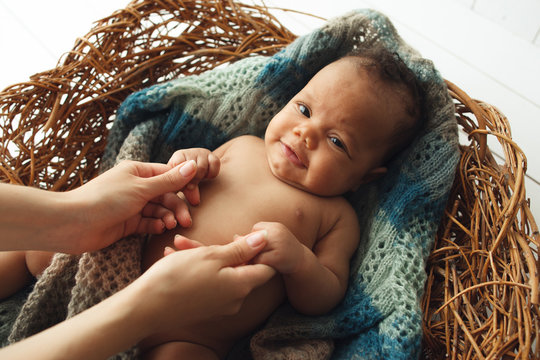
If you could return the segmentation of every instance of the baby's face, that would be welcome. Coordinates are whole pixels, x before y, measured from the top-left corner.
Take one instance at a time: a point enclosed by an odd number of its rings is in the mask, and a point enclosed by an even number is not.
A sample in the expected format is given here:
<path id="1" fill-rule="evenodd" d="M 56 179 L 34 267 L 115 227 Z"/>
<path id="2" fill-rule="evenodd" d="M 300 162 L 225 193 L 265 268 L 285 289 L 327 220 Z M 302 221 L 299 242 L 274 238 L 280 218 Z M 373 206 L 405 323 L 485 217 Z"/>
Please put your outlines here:
<path id="1" fill-rule="evenodd" d="M 358 69 L 354 63 L 347 59 L 342 59 L 321 69 L 311 80 L 269 123 L 265 136 L 265 143 L 268 161 L 272 172 L 279 179 L 296 187 L 320 196 L 334 196 L 343 194 L 350 190 L 354 190 L 361 184 L 383 174 L 387 170 L 381 166 L 384 153 L 388 147 L 387 140 L 396 124 L 394 118 L 390 114 L 396 109 L 391 109 L 393 102 L 388 100 L 378 84 L 364 69 Z"/>

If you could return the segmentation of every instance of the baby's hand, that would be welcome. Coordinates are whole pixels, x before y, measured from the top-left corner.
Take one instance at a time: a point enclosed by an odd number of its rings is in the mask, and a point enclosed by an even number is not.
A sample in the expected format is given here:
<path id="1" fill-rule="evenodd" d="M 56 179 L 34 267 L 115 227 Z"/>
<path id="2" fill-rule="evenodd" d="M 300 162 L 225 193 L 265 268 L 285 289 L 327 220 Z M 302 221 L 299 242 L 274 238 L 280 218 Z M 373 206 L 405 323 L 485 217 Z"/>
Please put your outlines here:
<path id="1" fill-rule="evenodd" d="M 282 274 L 292 274 L 300 267 L 304 254 L 305 247 L 299 241 L 290 231 L 287 227 L 280 223 L 274 222 L 259 222 L 253 227 L 252 231 L 267 230 L 267 244 L 260 254 L 255 258 L 253 262 L 267 265 L 272 267 Z"/>
<path id="2" fill-rule="evenodd" d="M 192 205 L 198 205 L 200 202 L 200 196 L 198 184 L 204 179 L 213 179 L 218 175 L 220 168 L 220 159 L 209 150 L 202 148 L 191 148 L 176 151 L 171 157 L 168 163 L 171 166 L 175 166 L 189 160 L 194 160 L 197 164 L 197 173 L 191 182 L 186 187 L 183 192 L 188 202 Z"/>

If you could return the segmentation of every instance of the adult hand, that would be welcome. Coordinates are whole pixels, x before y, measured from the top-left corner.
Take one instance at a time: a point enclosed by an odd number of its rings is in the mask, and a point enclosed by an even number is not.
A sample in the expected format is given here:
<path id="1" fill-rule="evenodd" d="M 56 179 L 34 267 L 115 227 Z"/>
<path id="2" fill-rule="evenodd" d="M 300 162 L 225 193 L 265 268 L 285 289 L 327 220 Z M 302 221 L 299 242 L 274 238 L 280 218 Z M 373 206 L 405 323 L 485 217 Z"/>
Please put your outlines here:
<path id="1" fill-rule="evenodd" d="M 125 161 L 77 189 L 66 192 L 53 192 L 26 186 L 0 184 L 0 250 L 38 250 L 69 253 L 78 253 L 100 249 L 125 236 L 135 233 L 158 233 L 167 228 L 173 228 L 178 222 L 183 226 L 189 226 L 191 222 L 187 204 L 175 194 L 191 181 L 196 172 L 196 162 L 190 161 L 174 167 L 162 164 Z"/>
<path id="2" fill-rule="evenodd" d="M 239 311 L 246 296 L 255 288 L 263 284 L 276 274 L 275 269 L 263 264 L 248 264 L 267 244 L 266 232 L 260 231 L 238 238 L 226 245 L 204 246 L 198 242 L 182 237 L 176 237 L 175 246 L 182 251 L 169 250 L 166 256 L 158 261 L 136 280 L 142 288 L 140 293 L 145 294 L 140 300 L 146 303 L 144 307 L 147 315 L 141 314 L 142 318 L 153 319 L 153 323 L 146 326 L 154 326 L 155 331 L 163 332 L 175 328 L 180 324 L 187 326 L 219 316 L 235 314 Z M 149 293 L 152 297 L 152 301 L 147 301 Z"/>
<path id="3" fill-rule="evenodd" d="M 76 231 L 79 242 L 74 249 L 69 249 L 65 252 L 79 252 L 95 250 L 104 247 L 121 238 L 136 233 L 145 233 L 156 234 L 175 227 L 179 223 L 183 226 L 190 226 L 191 220 L 186 203 L 175 194 L 193 179 L 197 169 L 195 161 L 189 161 L 174 167 L 165 164 L 125 161 L 82 186 L 65 194 L 78 210 L 74 215 L 73 225 L 77 227 Z"/>

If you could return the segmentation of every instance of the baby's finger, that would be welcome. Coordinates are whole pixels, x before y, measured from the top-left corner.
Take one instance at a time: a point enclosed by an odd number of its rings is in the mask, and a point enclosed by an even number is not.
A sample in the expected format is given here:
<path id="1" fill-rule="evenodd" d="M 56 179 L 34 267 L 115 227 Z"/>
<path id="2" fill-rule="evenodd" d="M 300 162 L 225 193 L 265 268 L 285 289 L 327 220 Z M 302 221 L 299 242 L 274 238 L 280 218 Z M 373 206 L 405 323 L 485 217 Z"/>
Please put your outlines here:
<path id="1" fill-rule="evenodd" d="M 198 185 L 196 185 L 191 183 L 184 189 L 183 193 L 185 197 L 189 203 L 190 204 L 194 206 L 200 204 L 200 194 Z"/>
<path id="2" fill-rule="evenodd" d="M 208 164 L 209 162 L 208 171 L 205 178 L 210 179 L 212 179 L 216 177 L 219 173 L 220 169 L 220 160 L 215 154 L 211 153 L 210 153 L 208 157 Z"/>
<path id="3" fill-rule="evenodd" d="M 165 229 L 165 225 L 162 219 L 150 218 L 141 218 L 137 225 L 137 227 L 133 233 L 146 234 L 162 234 Z M 128 232 L 131 233 L 133 232 Z M 126 235 L 128 234 L 123 234 Z"/>
<path id="4" fill-rule="evenodd" d="M 168 165 L 174 167 L 188 160 L 186 157 L 184 152 L 180 150 L 178 150 L 172 155 L 167 164 Z"/>
<path id="5" fill-rule="evenodd" d="M 204 152 L 202 153 L 198 153 L 196 159 L 197 164 L 198 168 L 197 169 L 197 173 L 191 182 L 196 184 L 206 178 L 209 171 L 209 158 L 208 153 Z"/>
<path id="6" fill-rule="evenodd" d="M 174 217 L 182 227 L 191 227 L 192 221 L 188 205 L 185 198 L 181 197 L 174 193 L 167 193 L 160 197 L 159 201 L 163 206 L 171 211 L 174 215 Z"/>

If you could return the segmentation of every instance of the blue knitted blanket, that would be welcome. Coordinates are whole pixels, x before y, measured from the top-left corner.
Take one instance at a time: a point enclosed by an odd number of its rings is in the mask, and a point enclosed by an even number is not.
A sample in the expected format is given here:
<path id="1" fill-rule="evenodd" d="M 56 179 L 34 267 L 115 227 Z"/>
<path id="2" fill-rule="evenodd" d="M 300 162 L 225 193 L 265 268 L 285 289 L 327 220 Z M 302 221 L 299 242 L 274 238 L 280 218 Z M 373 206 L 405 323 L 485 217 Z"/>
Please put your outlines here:
<path id="1" fill-rule="evenodd" d="M 423 58 L 400 38 L 390 21 L 382 14 L 369 10 L 359 10 L 329 21 L 324 27 L 298 39 L 273 57 L 250 57 L 230 65 L 195 76 L 188 76 L 153 86 L 133 94 L 121 105 L 109 137 L 103 164 L 104 170 L 122 159 L 165 162 L 176 149 L 194 147 L 215 148 L 230 138 L 245 134 L 263 135 L 268 122 L 308 81 L 318 70 L 356 47 L 369 47 L 378 43 L 397 53 L 418 77 L 427 95 L 427 127 L 407 150 L 390 164 L 388 174 L 379 181 L 366 185 L 350 199 L 357 212 L 362 231 L 360 245 L 351 265 L 349 287 L 344 299 L 331 313 L 318 317 L 301 316 L 285 304 L 272 316 L 267 324 L 243 344 L 250 347 L 252 356 L 259 359 L 413 359 L 419 357 L 422 337 L 420 301 L 426 278 L 424 269 L 454 176 L 459 155 L 454 107 L 442 78 L 430 61 Z M 11 339 L 16 340 L 28 335 L 28 326 L 25 321 L 37 321 L 36 313 L 44 310 L 38 306 L 50 306 L 50 287 L 70 287 L 70 291 L 62 290 L 70 299 L 59 305 L 68 317 L 95 303 L 139 276 L 140 242 L 129 239 L 102 251 L 83 255 L 78 262 L 68 261 L 66 255 L 56 255 L 52 265 L 39 281 L 24 307 L 13 329 Z M 237 360 L 247 353 L 241 343 L 230 355 Z M 74 273 L 73 281 L 58 281 L 59 274 Z M 102 280 L 96 285 L 95 275 L 100 274 Z M 77 266 L 73 271 L 65 271 L 68 266 Z M 115 274 L 115 280 L 104 275 Z"/>

